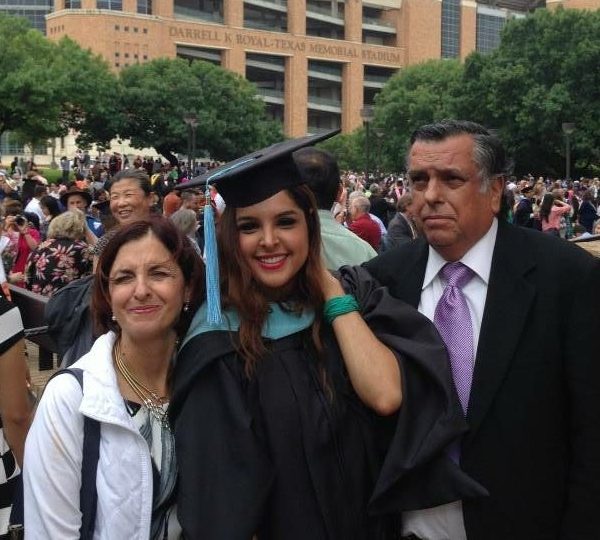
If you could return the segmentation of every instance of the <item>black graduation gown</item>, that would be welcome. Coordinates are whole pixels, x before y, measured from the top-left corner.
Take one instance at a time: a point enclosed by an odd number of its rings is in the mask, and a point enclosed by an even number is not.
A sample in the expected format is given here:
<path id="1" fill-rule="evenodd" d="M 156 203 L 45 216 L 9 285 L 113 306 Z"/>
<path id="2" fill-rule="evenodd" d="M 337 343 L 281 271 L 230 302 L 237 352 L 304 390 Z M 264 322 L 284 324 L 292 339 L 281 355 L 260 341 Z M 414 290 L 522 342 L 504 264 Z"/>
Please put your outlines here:
<path id="1" fill-rule="evenodd" d="M 174 426 L 179 473 L 178 514 L 186 539 L 249 540 L 255 533 L 260 540 L 294 540 L 298 539 L 357 540 L 390 538 L 395 516 L 402 510 L 425 507 L 483 493 L 481 489 L 440 451 L 465 430 L 465 422 L 451 383 L 445 351 L 433 326 L 414 309 L 388 295 L 387 290 L 378 288 L 363 268 L 342 270 L 343 286 L 357 296 L 363 316 L 378 336 L 398 356 L 403 376 L 404 402 L 398 415 L 380 419 L 359 401 L 349 382 L 340 353 L 330 329 L 324 331 L 325 356 L 320 359 L 311 346 L 310 329 L 268 342 L 269 351 L 250 380 L 244 374 L 243 364 L 234 347 L 235 332 L 220 331 L 204 332 L 189 339 L 180 352 L 174 371 L 171 417 Z M 333 399 L 322 389 L 320 365 L 324 365 Z"/>

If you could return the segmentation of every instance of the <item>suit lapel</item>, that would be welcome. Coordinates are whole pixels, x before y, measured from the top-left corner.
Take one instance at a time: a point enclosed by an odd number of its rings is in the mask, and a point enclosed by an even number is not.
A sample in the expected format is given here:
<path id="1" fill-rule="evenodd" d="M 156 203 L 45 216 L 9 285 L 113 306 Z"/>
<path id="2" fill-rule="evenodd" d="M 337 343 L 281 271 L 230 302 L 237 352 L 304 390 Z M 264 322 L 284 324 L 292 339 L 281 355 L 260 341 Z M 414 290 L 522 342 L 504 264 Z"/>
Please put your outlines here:
<path id="1" fill-rule="evenodd" d="M 518 229 L 500 222 L 493 257 L 491 271 L 476 358 L 475 368 L 467 418 L 470 430 L 464 441 L 465 447 L 473 439 L 493 401 L 510 364 L 517 346 L 525 327 L 530 308 L 535 296 L 535 288 L 525 277 L 536 265 L 530 254 L 531 250 L 523 234 Z"/>
<path id="2" fill-rule="evenodd" d="M 414 242 L 414 248 L 417 254 L 407 257 L 403 248 L 395 252 L 404 254 L 397 264 L 392 264 L 388 267 L 393 269 L 394 275 L 389 276 L 390 279 L 385 280 L 384 284 L 389 286 L 390 291 L 392 295 L 403 300 L 414 307 L 418 308 L 428 257 L 428 244 L 423 240 L 418 240 Z"/>

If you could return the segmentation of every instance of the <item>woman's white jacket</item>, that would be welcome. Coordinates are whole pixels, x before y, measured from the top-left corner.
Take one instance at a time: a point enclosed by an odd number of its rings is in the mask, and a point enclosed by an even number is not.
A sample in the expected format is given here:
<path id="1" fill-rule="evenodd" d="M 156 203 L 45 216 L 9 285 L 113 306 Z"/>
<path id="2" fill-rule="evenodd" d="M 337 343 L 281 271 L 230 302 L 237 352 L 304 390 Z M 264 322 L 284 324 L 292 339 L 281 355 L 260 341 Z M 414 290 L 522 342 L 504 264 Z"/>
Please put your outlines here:
<path id="1" fill-rule="evenodd" d="M 26 441 L 24 464 L 25 526 L 26 539 L 78 540 L 81 517 L 79 508 L 83 434 L 83 414 L 101 422 L 101 435 L 96 485 L 98 497 L 94 539 L 117 540 L 145 540 L 149 538 L 152 507 L 153 478 L 150 454 L 147 444 L 126 410 L 118 386 L 112 359 L 112 349 L 116 335 L 110 331 L 96 340 L 90 352 L 73 365 L 84 370 L 84 390 L 83 397 L 77 380 L 69 374 L 62 374 L 51 380 L 44 392 Z"/>

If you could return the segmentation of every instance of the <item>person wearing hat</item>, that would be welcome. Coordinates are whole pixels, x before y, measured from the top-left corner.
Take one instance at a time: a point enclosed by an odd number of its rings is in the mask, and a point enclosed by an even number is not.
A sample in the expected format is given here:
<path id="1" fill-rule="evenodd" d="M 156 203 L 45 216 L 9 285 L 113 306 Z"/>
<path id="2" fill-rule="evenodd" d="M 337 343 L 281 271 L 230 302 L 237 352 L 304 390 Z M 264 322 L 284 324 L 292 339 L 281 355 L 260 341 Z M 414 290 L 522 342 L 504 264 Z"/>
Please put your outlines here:
<path id="1" fill-rule="evenodd" d="M 526 184 L 521 189 L 521 200 L 517 203 L 514 215 L 514 223 L 517 225 L 529 228 L 533 228 L 534 220 L 534 214 L 533 201 L 535 200 L 534 187 L 531 185 Z"/>
<path id="2" fill-rule="evenodd" d="M 318 209 L 312 192 L 303 182 L 293 159 L 293 152 L 334 134 L 330 133 L 282 143 L 227 164 L 190 183 L 213 182 L 227 204 L 218 225 L 220 280 L 210 281 L 214 265 L 208 236 L 205 248 L 207 263 L 207 302 L 196 314 L 175 361 L 170 414 L 175 436 L 179 475 L 177 506 L 184 537 L 207 540 L 243 538 L 295 539 L 391 539 L 397 511 L 421 504 L 439 504 L 454 496 L 480 494 L 483 490 L 464 475 L 448 456 L 429 459 L 464 430 L 464 418 L 452 386 L 445 350 L 433 326 L 414 309 L 393 298 L 359 267 L 342 269 L 340 281 L 326 270 L 322 261 Z M 224 311 L 220 313 L 212 303 L 219 288 Z M 444 479 L 444 488 L 436 491 L 439 479 Z"/>
<path id="3" fill-rule="evenodd" d="M 104 234 L 104 230 L 101 221 L 89 214 L 88 210 L 92 202 L 92 196 L 87 190 L 83 190 L 73 187 L 60 195 L 60 201 L 67 211 L 79 210 L 85 214 L 86 218 L 86 229 L 85 240 L 90 245 L 95 245 L 98 238 Z"/>

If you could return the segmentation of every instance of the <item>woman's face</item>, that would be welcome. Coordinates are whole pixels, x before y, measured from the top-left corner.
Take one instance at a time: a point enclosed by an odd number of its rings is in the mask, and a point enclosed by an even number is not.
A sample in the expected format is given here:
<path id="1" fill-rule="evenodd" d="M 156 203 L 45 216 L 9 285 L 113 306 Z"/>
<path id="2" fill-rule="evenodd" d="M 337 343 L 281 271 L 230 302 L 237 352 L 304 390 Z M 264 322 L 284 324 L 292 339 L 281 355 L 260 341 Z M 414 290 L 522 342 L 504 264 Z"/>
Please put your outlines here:
<path id="1" fill-rule="evenodd" d="M 236 210 L 236 222 L 241 254 L 256 281 L 261 285 L 276 292 L 291 284 L 307 260 L 309 249 L 308 228 L 304 213 L 286 191 L 281 191 L 268 199 L 252 206 Z"/>
<path id="2" fill-rule="evenodd" d="M 183 306 L 189 295 L 189 288 L 185 285 L 182 271 L 170 252 L 152 233 L 123 245 L 118 252 L 109 274 L 109 289 L 111 308 L 124 336 L 134 339 L 150 339 L 168 335 L 174 328 L 179 318 Z"/>
<path id="3" fill-rule="evenodd" d="M 140 186 L 137 180 L 128 178 L 124 178 L 112 185 L 110 191 L 110 208 L 113 215 L 118 222 L 122 225 L 147 218 L 150 214 L 150 209 L 152 202 L 152 194 L 146 194 Z"/>
<path id="4" fill-rule="evenodd" d="M 600 234 L 600 221 L 598 221 L 595 225 L 593 232 L 593 234 Z"/>

